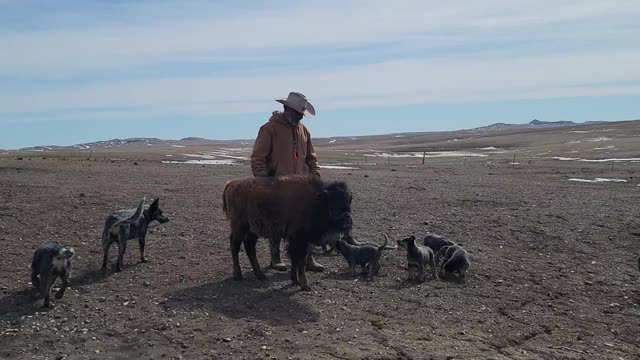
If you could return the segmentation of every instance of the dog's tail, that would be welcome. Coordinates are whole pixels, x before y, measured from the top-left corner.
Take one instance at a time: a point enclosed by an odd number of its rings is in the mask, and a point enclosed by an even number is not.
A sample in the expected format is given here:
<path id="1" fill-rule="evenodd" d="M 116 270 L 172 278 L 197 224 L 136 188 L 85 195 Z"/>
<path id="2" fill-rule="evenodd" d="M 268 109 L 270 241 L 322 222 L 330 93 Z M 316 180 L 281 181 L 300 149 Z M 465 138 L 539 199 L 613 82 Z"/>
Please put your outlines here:
<path id="1" fill-rule="evenodd" d="M 383 233 L 384 237 L 385 237 L 385 241 L 383 245 L 379 247 L 379 251 L 384 250 L 393 250 L 397 249 L 397 246 L 387 246 L 388 240 L 389 242 L 388 235 L 385 233 Z"/>
<path id="2" fill-rule="evenodd" d="M 137 207 L 136 212 L 131 216 L 129 218 L 123 219 L 113 224 L 112 228 L 116 226 L 116 225 L 125 224 L 129 224 L 134 222 L 138 220 L 143 214 L 144 206 L 145 200 L 146 202 L 146 197 L 143 197 L 143 198 L 139 203 Z"/>
<path id="3" fill-rule="evenodd" d="M 384 249 L 386 248 L 388 241 L 388 237 L 386 233 L 383 233 L 385 239 L 383 244 L 378 248 L 379 253 L 380 252 Z"/>

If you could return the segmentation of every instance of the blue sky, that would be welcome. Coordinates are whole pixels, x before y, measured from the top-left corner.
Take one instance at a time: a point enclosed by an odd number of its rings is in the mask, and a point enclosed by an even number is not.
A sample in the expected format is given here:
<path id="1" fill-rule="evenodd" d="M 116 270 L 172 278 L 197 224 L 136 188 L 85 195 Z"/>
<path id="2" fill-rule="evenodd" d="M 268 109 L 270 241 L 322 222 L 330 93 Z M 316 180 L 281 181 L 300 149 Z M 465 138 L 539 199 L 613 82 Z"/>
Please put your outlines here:
<path id="1" fill-rule="evenodd" d="M 314 137 L 361 135 L 392 132 L 448 130 L 476 127 L 495 122 L 523 123 L 535 118 L 543 120 L 620 120 L 640 118 L 640 48 L 636 45 L 640 34 L 640 2 L 634 1 L 461 1 L 450 4 L 439 1 L 195 1 L 75 1 L 55 2 L 20 0 L 0 0 L 0 123 L 0 149 L 40 145 L 65 145 L 112 138 L 141 137 L 177 138 L 195 136 L 218 139 L 253 138 L 259 127 L 279 105 L 272 99 L 286 96 L 289 91 L 303 91 L 317 108 L 316 118 L 304 120 Z"/>

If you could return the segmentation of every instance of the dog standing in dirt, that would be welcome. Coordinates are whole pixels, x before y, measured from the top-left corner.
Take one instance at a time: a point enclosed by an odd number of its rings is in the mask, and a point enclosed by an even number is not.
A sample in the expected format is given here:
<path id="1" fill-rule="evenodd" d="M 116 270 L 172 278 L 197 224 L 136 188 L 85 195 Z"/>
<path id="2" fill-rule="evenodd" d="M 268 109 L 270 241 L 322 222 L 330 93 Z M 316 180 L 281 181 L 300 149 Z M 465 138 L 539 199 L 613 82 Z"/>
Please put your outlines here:
<path id="1" fill-rule="evenodd" d="M 60 278 L 62 282 L 62 286 L 55 294 L 55 299 L 61 299 L 64 295 L 66 289 L 70 284 L 70 279 L 72 267 L 72 258 L 75 253 L 74 249 L 70 247 L 65 247 L 55 240 L 46 240 L 35 252 L 32 260 L 31 269 L 31 281 L 33 286 L 39 290 L 41 295 L 44 299 L 43 307 L 47 308 L 50 307 L 50 296 L 51 288 L 57 279 Z"/>
<path id="2" fill-rule="evenodd" d="M 418 276 L 420 281 L 424 281 L 426 278 L 426 274 L 424 270 L 425 266 L 430 266 L 434 279 L 437 278 L 434 253 L 430 247 L 422 246 L 416 243 L 416 239 L 414 235 L 401 240 L 397 240 L 397 243 L 400 248 L 406 249 L 408 265 L 408 280 L 412 280 L 414 278 L 413 273 L 414 269 L 418 268 Z"/>
<path id="3" fill-rule="evenodd" d="M 444 236 L 433 233 L 428 233 L 423 239 L 424 245 L 432 249 L 434 253 L 437 253 L 442 247 L 447 246 L 456 245 L 456 243 L 448 239 Z"/>
<path id="4" fill-rule="evenodd" d="M 141 262 L 147 262 L 144 253 L 146 236 L 149 224 L 153 221 L 157 221 L 164 224 L 170 220 L 163 213 L 159 206 L 159 198 L 157 198 L 148 206 L 144 206 L 145 199 L 141 200 L 136 209 L 132 209 L 115 211 L 106 218 L 102 236 L 102 246 L 104 255 L 103 259 L 102 270 L 106 270 L 108 259 L 109 249 L 113 243 L 117 243 L 119 252 L 116 267 L 117 273 L 123 269 L 123 260 L 127 242 L 129 240 L 137 238 L 139 245 Z"/>
<path id="5" fill-rule="evenodd" d="M 466 272 L 470 265 L 468 252 L 459 245 L 456 244 L 442 247 L 435 255 L 435 262 L 439 267 L 438 275 L 444 271 L 447 273 L 454 274 L 459 281 L 463 281 L 465 278 Z"/>
<path id="6" fill-rule="evenodd" d="M 364 269 L 368 267 L 368 278 L 372 279 L 374 274 L 378 274 L 380 267 L 380 260 L 382 253 L 388 242 L 388 236 L 384 233 L 385 240 L 381 246 L 376 246 L 368 244 L 352 245 L 342 238 L 337 241 L 335 246 L 337 250 L 347 261 L 353 277 L 357 277 L 356 266 L 359 265 Z"/>

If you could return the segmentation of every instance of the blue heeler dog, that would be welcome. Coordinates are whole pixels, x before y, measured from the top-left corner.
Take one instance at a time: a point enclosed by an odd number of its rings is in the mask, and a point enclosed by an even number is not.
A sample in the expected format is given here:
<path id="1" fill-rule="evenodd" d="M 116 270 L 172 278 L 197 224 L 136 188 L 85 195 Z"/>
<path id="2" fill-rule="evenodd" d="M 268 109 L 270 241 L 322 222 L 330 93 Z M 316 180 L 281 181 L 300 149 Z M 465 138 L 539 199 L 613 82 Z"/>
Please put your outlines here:
<path id="1" fill-rule="evenodd" d="M 102 270 L 106 270 L 108 258 L 109 249 L 114 242 L 118 244 L 119 253 L 116 265 L 116 272 L 123 270 L 123 259 L 126 248 L 127 241 L 133 239 L 137 238 L 139 243 L 141 262 L 147 262 L 144 255 L 145 241 L 149 224 L 155 220 L 161 223 L 165 223 L 170 220 L 163 215 L 162 211 L 159 207 L 159 198 L 157 198 L 148 206 L 144 206 L 145 198 L 141 201 L 136 209 L 118 210 L 109 215 L 106 220 L 102 236 L 102 244 L 104 256 L 103 261 Z"/>
<path id="2" fill-rule="evenodd" d="M 31 281 L 33 286 L 39 290 L 44 300 L 43 307 L 50 307 L 50 296 L 51 288 L 59 277 L 62 281 L 62 285 L 55 295 L 55 299 L 61 299 L 66 289 L 70 284 L 70 278 L 72 267 L 72 262 L 71 260 L 75 253 L 73 248 L 69 247 L 64 247 L 58 242 L 54 240 L 47 240 L 35 251 L 31 266 Z"/>

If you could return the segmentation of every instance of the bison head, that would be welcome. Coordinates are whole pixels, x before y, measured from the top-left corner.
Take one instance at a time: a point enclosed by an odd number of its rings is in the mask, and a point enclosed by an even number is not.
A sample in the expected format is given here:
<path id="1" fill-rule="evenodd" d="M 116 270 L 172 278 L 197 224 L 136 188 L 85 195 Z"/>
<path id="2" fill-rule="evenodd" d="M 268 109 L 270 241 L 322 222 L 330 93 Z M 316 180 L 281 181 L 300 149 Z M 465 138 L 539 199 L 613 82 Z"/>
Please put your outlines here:
<path id="1" fill-rule="evenodd" d="M 335 233 L 350 233 L 352 226 L 351 210 L 352 196 L 347 186 L 344 182 L 335 182 L 324 186 L 318 195 L 318 206 L 317 210 L 319 216 L 327 220 L 325 231 Z"/>

